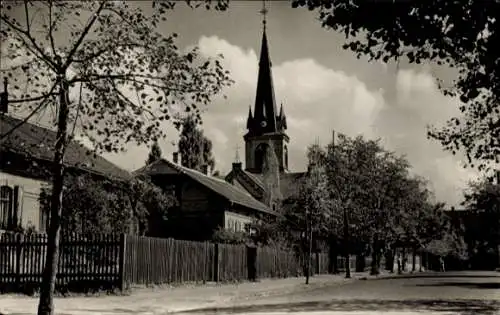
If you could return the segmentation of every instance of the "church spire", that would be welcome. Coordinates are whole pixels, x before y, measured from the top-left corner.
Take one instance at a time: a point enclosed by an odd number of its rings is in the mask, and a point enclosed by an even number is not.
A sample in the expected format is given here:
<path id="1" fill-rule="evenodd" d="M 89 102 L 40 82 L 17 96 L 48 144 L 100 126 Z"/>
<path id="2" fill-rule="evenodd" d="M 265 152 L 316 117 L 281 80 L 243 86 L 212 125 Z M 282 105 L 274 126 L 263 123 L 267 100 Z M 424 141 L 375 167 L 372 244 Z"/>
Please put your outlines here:
<path id="1" fill-rule="evenodd" d="M 263 1 L 263 8 L 260 12 L 263 16 L 263 31 L 261 48 L 259 65 L 259 69 L 257 86 L 255 104 L 253 115 L 253 119 L 255 123 L 253 128 L 248 130 L 252 133 L 260 134 L 280 131 L 277 124 L 277 111 L 271 70 L 272 66 L 269 54 L 269 50 L 266 29 L 266 15 L 268 11 L 265 5 L 265 1 Z"/>
<path id="2" fill-rule="evenodd" d="M 251 106 L 249 106 L 249 108 L 247 120 L 247 129 L 252 129 L 254 124 L 253 120 L 252 109 L 251 111 Z"/>

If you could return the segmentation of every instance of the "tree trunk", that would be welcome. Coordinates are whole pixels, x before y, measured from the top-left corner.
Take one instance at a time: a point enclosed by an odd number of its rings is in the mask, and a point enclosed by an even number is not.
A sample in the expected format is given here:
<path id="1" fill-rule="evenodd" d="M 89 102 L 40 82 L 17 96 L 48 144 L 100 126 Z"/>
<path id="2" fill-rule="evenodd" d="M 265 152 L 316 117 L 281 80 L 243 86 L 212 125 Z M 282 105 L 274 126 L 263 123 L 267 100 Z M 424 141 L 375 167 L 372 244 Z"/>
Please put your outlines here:
<path id="1" fill-rule="evenodd" d="M 407 253 L 406 252 L 406 248 L 404 247 L 402 248 L 401 263 L 401 269 L 404 273 L 406 270 L 406 257 Z"/>
<path id="2" fill-rule="evenodd" d="M 356 272 L 364 272 L 365 266 L 366 266 L 366 262 L 364 254 L 360 253 L 359 252 L 356 256 Z"/>
<path id="3" fill-rule="evenodd" d="M 306 285 L 309 284 L 310 277 L 311 273 L 311 269 L 312 251 L 312 229 L 310 226 L 309 229 L 307 232 L 306 241 L 307 239 L 307 247 L 306 260 L 307 258 L 306 265 L 306 278 L 305 283 Z"/>
<path id="4" fill-rule="evenodd" d="M 52 191 L 50 215 L 50 220 L 47 243 L 46 261 L 43 272 L 38 310 L 38 315 L 54 315 L 53 295 L 55 290 L 55 284 L 59 253 L 59 247 L 61 224 L 62 206 L 64 171 L 64 167 L 63 162 L 67 138 L 69 86 L 64 76 L 59 77 L 59 110 L 57 128 L 57 137 L 55 145 L 55 152 L 53 162 L 53 168 Z"/>
<path id="5" fill-rule="evenodd" d="M 338 273 L 337 254 L 337 246 L 335 237 L 331 236 L 330 242 L 329 255 L 329 266 L 328 270 L 330 274 L 336 274 Z"/>
<path id="6" fill-rule="evenodd" d="M 344 243 L 345 263 L 345 271 L 346 273 L 345 278 L 351 278 L 350 264 L 349 245 L 349 234 L 347 209 L 344 208 L 343 214 L 344 228 Z"/>
<path id="7" fill-rule="evenodd" d="M 395 256 L 397 256 L 397 252 L 396 249 L 392 249 L 392 254 L 391 252 L 392 258 L 392 263 L 393 261 L 391 268 L 391 273 L 393 273 L 395 272 L 394 268 L 394 264 L 397 263 L 398 268 L 398 272 L 399 274 L 400 270 L 399 258 Z M 399 261 L 396 261 L 397 260 Z"/>
<path id="8" fill-rule="evenodd" d="M 372 245 L 372 258 L 370 275 L 377 275 L 380 273 L 378 263 L 378 244 L 377 237 L 374 237 L 374 239 Z"/>
<path id="9" fill-rule="evenodd" d="M 391 263 L 393 264 L 394 262 L 392 260 L 392 251 L 390 249 L 386 249 L 384 253 L 385 261 L 385 268 L 383 268 L 387 271 L 390 271 L 391 269 Z"/>
<path id="10" fill-rule="evenodd" d="M 416 270 L 416 259 L 417 255 L 416 251 L 416 247 L 414 245 L 412 255 L 412 272 L 415 272 Z"/>

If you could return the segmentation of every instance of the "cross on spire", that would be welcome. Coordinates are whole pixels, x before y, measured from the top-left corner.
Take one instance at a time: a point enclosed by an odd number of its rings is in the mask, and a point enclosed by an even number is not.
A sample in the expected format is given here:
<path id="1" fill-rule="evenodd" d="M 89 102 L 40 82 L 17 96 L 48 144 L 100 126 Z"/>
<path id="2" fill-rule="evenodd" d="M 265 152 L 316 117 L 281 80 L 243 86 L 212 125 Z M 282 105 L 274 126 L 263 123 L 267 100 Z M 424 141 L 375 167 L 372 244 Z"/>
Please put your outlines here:
<path id="1" fill-rule="evenodd" d="M 235 150 L 235 163 L 240 163 L 240 159 L 239 152 L 240 146 L 237 144 L 236 143 Z"/>
<path id="2" fill-rule="evenodd" d="M 264 29 L 265 29 L 266 25 L 266 16 L 268 12 L 268 9 L 266 7 L 266 0 L 263 0 L 262 3 L 262 8 L 259 12 L 261 15 L 262 13 L 263 19 L 263 23 L 262 21 Z"/>

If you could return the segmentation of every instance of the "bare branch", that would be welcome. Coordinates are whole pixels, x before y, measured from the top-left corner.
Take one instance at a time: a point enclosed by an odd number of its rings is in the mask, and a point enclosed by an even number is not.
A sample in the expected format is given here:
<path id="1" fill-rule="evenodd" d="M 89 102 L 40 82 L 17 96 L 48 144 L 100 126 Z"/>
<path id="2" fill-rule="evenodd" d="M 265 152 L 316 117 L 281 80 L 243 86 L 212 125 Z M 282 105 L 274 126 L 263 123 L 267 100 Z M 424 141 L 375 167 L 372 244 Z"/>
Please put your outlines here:
<path id="1" fill-rule="evenodd" d="M 71 64 L 73 56 L 77 51 L 83 41 L 88 34 L 91 28 L 97 19 L 97 18 L 103 9 L 106 3 L 106 1 L 102 1 L 99 7 L 96 12 L 92 15 L 92 17 L 87 25 L 74 45 L 67 57 L 66 61 L 62 67 L 63 70 L 67 69 L 70 64 Z"/>
<path id="2" fill-rule="evenodd" d="M 128 98 L 120 91 L 119 90 L 114 83 L 114 82 L 111 81 L 111 84 L 116 93 L 120 96 L 120 98 L 130 106 L 135 109 L 140 108 L 145 111 L 149 113 L 150 115 L 154 117 L 156 116 L 153 112 L 148 109 L 138 105 L 129 100 L 129 98 Z"/>
<path id="3" fill-rule="evenodd" d="M 80 84 L 79 95 L 79 100 L 75 117 L 72 130 L 71 133 L 68 137 L 68 139 L 73 139 L 74 133 L 79 116 L 82 104 L 83 103 L 82 100 L 83 84 Z M 72 140 L 68 140 L 70 141 Z"/>
<path id="4" fill-rule="evenodd" d="M 27 33 L 30 34 L 30 23 L 28 11 L 28 0 L 26 0 L 24 1 L 25 15 L 26 21 Z"/>
<path id="5" fill-rule="evenodd" d="M 52 15 L 53 1 L 51 0 L 49 0 L 49 34 L 50 42 L 52 50 L 54 56 L 56 55 L 56 51 L 55 46 L 53 32 L 55 22 L 52 21 Z"/>
<path id="6" fill-rule="evenodd" d="M 199 89 L 194 88 L 190 89 L 187 88 L 183 89 L 178 87 L 174 88 L 170 86 L 160 85 L 151 83 L 147 83 L 136 79 L 139 78 L 154 80 L 159 80 L 164 79 L 161 77 L 136 74 L 118 74 L 116 75 L 89 75 L 84 78 L 75 78 L 69 81 L 71 83 L 78 83 L 82 82 L 87 83 L 103 80 L 120 80 L 127 81 L 140 84 L 146 86 L 154 88 L 162 89 L 166 89 L 170 91 L 177 91 L 185 93 L 192 93 L 199 92 Z"/>
<path id="7" fill-rule="evenodd" d="M 121 49 L 126 48 L 142 47 L 144 46 L 136 43 L 129 43 L 125 45 L 119 45 L 112 47 L 106 47 L 101 49 L 94 53 L 87 56 L 83 59 L 73 59 L 72 62 L 79 63 L 84 63 L 99 57 L 103 54 L 111 50 L 118 51 Z"/>
<path id="8" fill-rule="evenodd" d="M 30 98 L 19 99 L 17 100 L 9 100 L 9 103 L 19 103 L 32 102 L 42 100 L 47 97 L 51 96 L 55 96 L 58 94 L 56 93 L 50 93 L 39 96 Z"/>

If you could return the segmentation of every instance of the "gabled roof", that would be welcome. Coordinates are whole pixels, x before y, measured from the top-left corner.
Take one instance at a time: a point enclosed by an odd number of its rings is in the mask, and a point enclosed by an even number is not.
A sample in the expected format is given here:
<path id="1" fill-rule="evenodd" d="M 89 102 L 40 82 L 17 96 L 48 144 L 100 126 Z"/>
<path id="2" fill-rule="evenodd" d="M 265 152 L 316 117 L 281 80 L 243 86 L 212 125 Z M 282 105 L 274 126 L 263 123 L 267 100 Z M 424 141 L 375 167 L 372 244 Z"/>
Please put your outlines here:
<path id="1" fill-rule="evenodd" d="M 52 162 L 54 155 L 53 147 L 56 140 L 56 132 L 40 126 L 29 123 L 24 123 L 15 129 L 10 135 L 3 139 L 0 139 L 0 152 L 10 152 L 43 161 Z M 77 169 L 107 177 L 122 179 L 126 179 L 131 178 L 131 174 L 127 171 L 119 167 L 100 156 L 95 156 L 84 146 L 77 141 L 73 141 L 66 147 L 65 160 L 66 167 L 73 167 Z M 5 115 L 0 115 L 0 135 L 4 134 L 16 127 L 23 120 Z"/>
<path id="2" fill-rule="evenodd" d="M 297 192 L 298 183 L 303 176 L 305 176 L 306 172 L 293 172 L 291 173 L 280 173 L 280 189 L 283 199 L 285 199 L 293 195 Z M 246 176 L 246 178 L 252 181 L 258 187 L 263 190 L 265 189 L 264 178 L 262 174 L 257 174 L 241 169 L 235 175 L 233 169 L 226 177 L 227 180 L 231 179 L 232 176 Z"/>
<path id="3" fill-rule="evenodd" d="M 278 214 L 246 192 L 219 178 L 208 176 L 200 172 L 184 167 L 180 165 L 164 159 L 161 159 L 133 172 L 136 175 L 156 175 L 167 174 L 162 166 L 176 170 L 178 173 L 183 174 L 219 195 L 223 197 L 229 201 L 244 207 L 256 210 L 273 215 L 278 215 Z"/>

